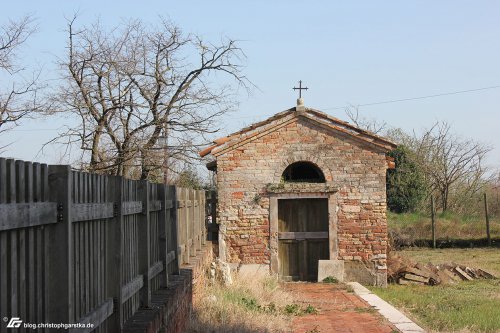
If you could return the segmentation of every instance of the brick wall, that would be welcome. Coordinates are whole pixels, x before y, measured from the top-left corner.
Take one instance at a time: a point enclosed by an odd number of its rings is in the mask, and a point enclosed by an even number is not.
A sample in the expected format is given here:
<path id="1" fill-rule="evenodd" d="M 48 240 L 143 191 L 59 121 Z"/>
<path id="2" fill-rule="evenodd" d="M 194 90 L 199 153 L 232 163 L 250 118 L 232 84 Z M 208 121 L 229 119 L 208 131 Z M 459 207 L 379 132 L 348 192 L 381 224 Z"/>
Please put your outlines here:
<path id="1" fill-rule="evenodd" d="M 231 263 L 244 264 L 251 263 L 270 264 L 269 233 L 269 197 L 266 191 L 266 184 L 280 182 L 283 171 L 289 164 L 299 161 L 308 161 L 317 165 L 324 173 L 327 183 L 339 189 L 335 194 L 337 203 L 338 259 L 368 261 L 377 260 L 372 264 L 384 270 L 387 243 L 386 198 L 385 185 L 387 164 L 384 152 L 358 140 L 345 133 L 334 133 L 321 127 L 315 122 L 299 117 L 294 121 L 283 126 L 275 131 L 257 138 L 234 149 L 217 156 L 218 214 L 222 244 L 227 249 L 221 257 Z"/>

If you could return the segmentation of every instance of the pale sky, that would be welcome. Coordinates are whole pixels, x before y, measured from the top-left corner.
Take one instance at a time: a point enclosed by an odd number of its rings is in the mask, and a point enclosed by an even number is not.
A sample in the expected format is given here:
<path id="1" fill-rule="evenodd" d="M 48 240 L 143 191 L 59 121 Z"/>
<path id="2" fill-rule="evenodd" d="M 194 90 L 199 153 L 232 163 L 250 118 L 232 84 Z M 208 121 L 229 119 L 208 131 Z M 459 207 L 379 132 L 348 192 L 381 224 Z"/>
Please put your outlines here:
<path id="1" fill-rule="evenodd" d="M 500 1 L 494 1 L 303 1 L 97 1 L 93 0 L 79 1 L 3 1 L 0 24 L 32 12 L 37 19 L 39 30 L 23 48 L 19 62 L 30 68 L 36 64 L 43 66 L 46 78 L 56 78 L 55 57 L 65 55 L 65 19 L 78 11 L 80 26 L 98 18 L 111 25 L 123 18 L 136 18 L 153 22 L 161 15 L 169 18 L 186 32 L 196 33 L 217 43 L 223 35 L 237 40 L 247 56 L 245 74 L 259 88 L 249 97 L 241 96 L 239 110 L 224 118 L 218 137 L 294 106 L 298 95 L 291 89 L 301 79 L 310 89 L 304 93 L 305 104 L 345 120 L 344 106 L 351 104 L 358 105 L 500 86 Z M 360 107 L 361 114 L 409 131 L 428 127 L 438 120 L 448 121 L 458 135 L 495 146 L 487 162 L 493 167 L 500 168 L 500 87 L 444 96 Z M 3 156 L 54 163 L 58 161 L 61 153 L 58 149 L 47 150 L 45 155 L 35 157 L 42 144 L 56 135 L 63 120 L 51 119 L 26 122 L 14 132 L 0 137 L 1 143 L 14 142 Z"/>

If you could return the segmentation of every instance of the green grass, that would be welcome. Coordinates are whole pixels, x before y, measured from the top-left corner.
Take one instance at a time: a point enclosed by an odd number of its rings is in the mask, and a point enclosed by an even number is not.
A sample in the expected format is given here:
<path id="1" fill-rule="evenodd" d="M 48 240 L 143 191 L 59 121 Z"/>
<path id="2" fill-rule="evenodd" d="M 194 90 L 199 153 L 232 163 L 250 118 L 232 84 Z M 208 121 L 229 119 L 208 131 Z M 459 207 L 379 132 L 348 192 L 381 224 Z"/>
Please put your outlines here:
<path id="1" fill-rule="evenodd" d="M 436 215 L 436 238 L 441 240 L 445 239 L 452 240 L 476 240 L 486 238 L 486 233 L 485 218 L 481 216 L 463 216 L 447 212 Z M 389 230 L 393 236 L 403 241 L 403 244 L 411 245 L 415 240 L 431 240 L 431 219 L 429 215 L 418 213 L 409 213 L 399 214 L 387 212 Z M 490 220 L 490 234 L 492 238 L 500 238 L 500 219 L 491 217 Z"/>
<path id="2" fill-rule="evenodd" d="M 325 278 L 321 281 L 324 283 L 330 283 L 335 284 L 339 282 L 338 279 L 335 278 L 331 276 L 329 276 Z"/>
<path id="3" fill-rule="evenodd" d="M 396 285 L 389 285 L 386 289 L 380 288 L 371 288 L 375 293 L 387 301 L 411 314 L 417 322 L 426 328 L 441 332 L 467 330 L 474 332 L 498 332 L 500 328 L 500 280 L 477 280 L 470 282 L 463 282 L 456 285 L 436 286 L 432 287 L 411 285 L 406 286 Z"/>
<path id="4" fill-rule="evenodd" d="M 463 331 L 476 332 L 500 332 L 500 280 L 496 280 L 477 280 L 470 282 L 463 282 L 453 285 L 431 286 L 405 285 L 389 285 L 386 289 L 372 287 L 372 291 L 395 306 L 403 310 L 418 323 L 428 330 L 443 332 Z M 396 252 L 417 262 L 425 263 L 430 262 L 436 264 L 453 262 L 477 268 L 481 268 L 500 276 L 500 248 L 447 249 L 413 248 Z"/>

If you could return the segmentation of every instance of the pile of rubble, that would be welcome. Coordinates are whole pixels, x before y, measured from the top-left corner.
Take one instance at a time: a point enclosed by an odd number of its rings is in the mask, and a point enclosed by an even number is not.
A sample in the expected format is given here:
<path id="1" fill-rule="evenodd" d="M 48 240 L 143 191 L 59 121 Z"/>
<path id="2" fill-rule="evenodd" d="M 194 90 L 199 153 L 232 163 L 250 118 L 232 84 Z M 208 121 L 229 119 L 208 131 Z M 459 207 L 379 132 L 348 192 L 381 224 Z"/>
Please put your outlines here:
<path id="1" fill-rule="evenodd" d="M 477 279 L 496 279 L 494 275 L 482 269 L 473 268 L 458 264 L 452 263 L 441 264 L 439 265 L 415 263 L 392 252 L 388 258 L 388 278 L 389 282 L 397 283 L 403 285 L 411 284 L 428 285 L 451 284 L 463 281 L 471 281 Z"/>

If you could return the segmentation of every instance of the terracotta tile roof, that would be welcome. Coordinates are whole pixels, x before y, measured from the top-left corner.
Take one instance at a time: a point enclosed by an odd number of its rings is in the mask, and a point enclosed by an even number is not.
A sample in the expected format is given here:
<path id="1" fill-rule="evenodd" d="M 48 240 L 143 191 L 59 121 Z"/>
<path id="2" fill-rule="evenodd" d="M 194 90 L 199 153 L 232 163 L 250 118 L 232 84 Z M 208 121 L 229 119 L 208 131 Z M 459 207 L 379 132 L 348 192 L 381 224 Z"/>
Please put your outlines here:
<path id="1" fill-rule="evenodd" d="M 206 148 L 198 153 L 202 157 L 211 154 L 217 155 L 230 150 L 239 144 L 257 135 L 265 133 L 276 129 L 289 123 L 298 117 L 303 117 L 317 123 L 322 126 L 351 136 L 357 139 L 368 143 L 385 151 L 389 151 L 395 148 L 396 144 L 371 132 L 361 129 L 346 122 L 315 109 L 307 108 L 303 111 L 296 111 L 296 107 L 278 113 L 267 119 L 253 124 L 227 136 L 214 140 L 214 144 Z"/>

